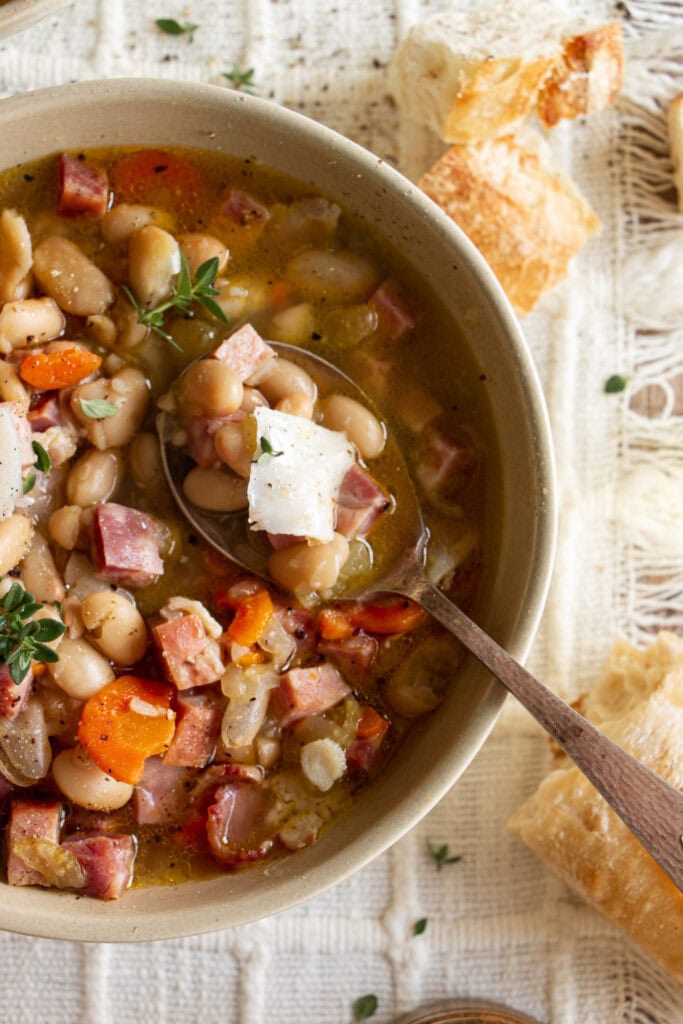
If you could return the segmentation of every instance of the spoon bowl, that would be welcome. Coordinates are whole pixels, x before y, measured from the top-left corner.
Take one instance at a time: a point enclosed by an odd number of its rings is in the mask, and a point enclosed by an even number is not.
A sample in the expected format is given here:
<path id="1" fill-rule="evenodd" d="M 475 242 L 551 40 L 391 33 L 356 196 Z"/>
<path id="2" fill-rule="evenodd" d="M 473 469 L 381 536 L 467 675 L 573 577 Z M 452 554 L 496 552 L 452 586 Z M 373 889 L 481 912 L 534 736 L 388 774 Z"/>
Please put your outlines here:
<path id="1" fill-rule="evenodd" d="M 382 591 L 397 594 L 417 602 L 435 618 L 519 700 L 584 773 L 680 890 L 683 891 L 683 796 L 612 741 L 524 669 L 427 579 L 424 568 L 429 537 L 405 461 L 392 439 L 388 438 L 395 466 L 402 477 L 401 500 L 402 523 L 395 542 L 372 565 L 369 572 L 342 579 L 331 594 L 336 599 L 365 598 Z M 170 489 L 183 515 L 207 542 L 252 573 L 268 579 L 267 555 L 249 543 L 249 530 L 246 512 L 226 514 L 204 513 L 185 498 L 181 484 L 192 462 L 172 440 L 180 424 L 174 415 L 162 411 L 157 420 L 163 466 Z M 316 381 L 324 381 L 366 405 L 373 404 L 353 380 L 326 360 L 311 351 L 280 343 L 272 343 L 274 348 L 309 371 Z"/>

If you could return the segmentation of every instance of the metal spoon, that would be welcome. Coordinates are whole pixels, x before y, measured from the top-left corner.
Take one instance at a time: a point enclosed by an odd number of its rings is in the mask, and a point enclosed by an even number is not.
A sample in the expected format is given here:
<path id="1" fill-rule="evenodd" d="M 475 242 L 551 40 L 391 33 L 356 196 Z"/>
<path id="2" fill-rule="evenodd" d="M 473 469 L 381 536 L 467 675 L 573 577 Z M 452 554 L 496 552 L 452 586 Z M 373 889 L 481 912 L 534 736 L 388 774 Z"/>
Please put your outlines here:
<path id="1" fill-rule="evenodd" d="M 428 538 L 414 489 L 409 485 L 408 469 L 396 445 L 388 439 L 390 465 L 402 474 L 400 529 L 395 531 L 394 545 L 386 549 L 367 574 L 348 580 L 337 596 L 352 599 L 380 592 L 398 593 L 420 604 L 467 648 L 525 707 L 587 777 L 679 889 L 683 892 L 683 795 L 617 745 L 530 674 L 428 580 L 423 570 Z M 267 550 L 253 545 L 253 532 L 248 530 L 245 514 L 222 515 L 204 512 L 186 501 L 181 484 L 192 464 L 181 448 L 171 442 L 179 426 L 173 415 L 163 412 L 156 419 L 166 480 L 179 507 L 196 532 L 219 551 L 251 572 L 267 578 Z M 311 352 L 283 344 L 274 344 L 275 348 L 310 371 L 315 380 L 333 383 L 334 390 L 355 396 L 364 404 L 373 404 L 354 382 L 330 363 Z"/>

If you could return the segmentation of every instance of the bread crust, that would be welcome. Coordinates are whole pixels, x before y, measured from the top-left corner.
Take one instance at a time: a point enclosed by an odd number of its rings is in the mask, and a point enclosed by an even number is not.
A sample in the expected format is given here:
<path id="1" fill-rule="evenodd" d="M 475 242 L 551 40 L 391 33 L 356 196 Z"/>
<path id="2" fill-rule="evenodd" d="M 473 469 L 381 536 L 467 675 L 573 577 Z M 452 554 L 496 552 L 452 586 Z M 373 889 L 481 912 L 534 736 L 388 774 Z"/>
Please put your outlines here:
<path id="1" fill-rule="evenodd" d="M 671 154 L 674 166 L 674 181 L 678 195 L 678 210 L 683 213 L 683 93 L 677 96 L 670 102 L 668 110 L 668 130 Z"/>
<path id="2" fill-rule="evenodd" d="M 541 87 L 538 99 L 538 113 L 541 120 L 547 127 L 552 127 L 562 118 L 572 119 L 582 115 L 588 115 L 602 110 L 614 103 L 622 87 L 624 70 L 624 49 L 622 28 L 620 22 L 611 22 L 599 28 L 572 36 L 564 42 L 563 54 Z"/>
<path id="3" fill-rule="evenodd" d="M 507 826 L 590 903 L 620 927 L 651 956 L 683 982 L 683 896 L 579 770 L 566 759 L 568 765 L 550 773 L 535 792 L 512 816 Z M 665 631 L 644 651 L 618 641 L 603 676 L 585 701 L 584 711 L 605 733 L 676 788 L 683 790 L 683 640 Z"/>
<path id="4" fill-rule="evenodd" d="M 554 286 L 566 275 L 569 260 L 600 227 L 600 222 L 586 201 L 567 177 L 548 168 L 539 155 L 511 136 L 464 146 L 453 146 L 420 180 L 420 186 L 470 238 L 489 263 L 517 312 L 528 313 L 546 290 Z"/>

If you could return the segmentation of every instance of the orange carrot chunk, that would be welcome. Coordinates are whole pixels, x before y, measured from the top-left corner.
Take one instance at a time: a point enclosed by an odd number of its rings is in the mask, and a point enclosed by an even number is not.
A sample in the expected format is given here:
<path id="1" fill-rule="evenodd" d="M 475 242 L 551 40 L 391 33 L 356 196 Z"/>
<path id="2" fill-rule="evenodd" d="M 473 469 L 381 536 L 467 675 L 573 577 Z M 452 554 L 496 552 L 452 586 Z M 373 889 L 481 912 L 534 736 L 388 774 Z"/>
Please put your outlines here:
<path id="1" fill-rule="evenodd" d="M 357 727 L 356 735 L 358 739 L 367 740 L 375 740 L 379 743 L 383 738 L 389 727 L 389 722 L 370 705 L 363 706 L 363 709 Z"/>
<path id="2" fill-rule="evenodd" d="M 400 598 L 369 604 L 356 604 L 349 607 L 345 614 L 354 627 L 362 629 L 369 633 L 384 635 L 402 634 L 411 631 L 424 623 L 427 618 L 427 613 L 418 605 L 406 598 Z"/>
<path id="3" fill-rule="evenodd" d="M 108 684 L 85 703 L 78 728 L 78 739 L 95 763 L 104 771 L 118 781 L 134 785 L 142 778 L 146 758 L 165 752 L 170 745 L 175 729 L 175 714 L 171 706 L 173 687 L 132 675 L 124 675 Z"/>
<path id="4" fill-rule="evenodd" d="M 352 635 L 354 628 L 347 616 L 337 609 L 323 609 L 318 615 L 317 620 L 318 629 L 321 637 L 325 640 L 333 640 L 344 639 Z"/>
<path id="5" fill-rule="evenodd" d="M 87 350 L 75 346 L 56 351 L 38 353 L 26 356 L 22 361 L 20 367 L 20 376 L 27 383 L 41 390 L 53 390 L 75 385 L 96 371 L 102 363 L 101 357 Z"/>
<path id="6" fill-rule="evenodd" d="M 272 601 L 267 590 L 261 589 L 245 598 L 238 607 L 235 616 L 228 629 L 228 639 L 245 647 L 250 647 L 260 639 L 268 626 L 274 610 Z"/>

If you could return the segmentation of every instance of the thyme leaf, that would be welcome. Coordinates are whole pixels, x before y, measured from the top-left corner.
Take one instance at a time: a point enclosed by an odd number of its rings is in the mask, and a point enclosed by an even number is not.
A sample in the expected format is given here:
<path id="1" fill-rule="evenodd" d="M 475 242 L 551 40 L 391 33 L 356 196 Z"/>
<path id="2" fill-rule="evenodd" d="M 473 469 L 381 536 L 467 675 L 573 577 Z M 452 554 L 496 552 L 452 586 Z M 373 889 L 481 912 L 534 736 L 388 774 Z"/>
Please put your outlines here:
<path id="1" fill-rule="evenodd" d="M 18 583 L 13 583 L 9 590 L 0 601 L 0 664 L 8 665 L 10 676 L 15 684 L 20 685 L 30 668 L 32 661 L 55 662 L 59 660 L 58 655 L 48 644 L 63 634 L 66 628 L 63 622 L 50 618 L 32 619 L 36 612 L 45 607 L 40 603 Z"/>
<path id="2" fill-rule="evenodd" d="M 222 73 L 222 77 L 227 79 L 237 91 L 243 91 L 254 96 L 256 85 L 253 78 L 255 72 L 255 68 L 242 69 L 236 63 L 229 72 Z"/>
<path id="3" fill-rule="evenodd" d="M 432 844 L 428 839 L 427 844 L 427 849 L 439 872 L 444 865 L 457 863 L 462 859 L 462 855 L 451 855 L 448 844 L 436 845 Z"/>
<path id="4" fill-rule="evenodd" d="M 353 1005 L 353 1017 L 355 1024 L 360 1024 L 374 1015 L 378 1007 L 378 999 L 376 995 L 372 994 L 366 994 L 355 1001 Z"/>
<path id="5" fill-rule="evenodd" d="M 186 22 L 181 23 L 175 19 L 171 18 L 160 18 L 155 20 L 155 24 L 160 30 L 166 34 L 175 36 L 184 35 L 188 35 L 188 43 L 194 42 L 194 33 L 199 27 L 199 25 Z"/>
<path id="6" fill-rule="evenodd" d="M 109 418 L 115 415 L 119 412 L 119 407 L 105 399 L 99 399 L 95 398 L 90 400 L 81 398 L 80 401 L 81 408 L 85 416 L 92 419 L 99 420 Z"/>
<path id="7" fill-rule="evenodd" d="M 36 456 L 35 467 L 45 474 L 49 474 L 51 467 L 51 460 L 50 456 L 43 446 L 38 442 L 34 440 L 31 445 Z"/>

